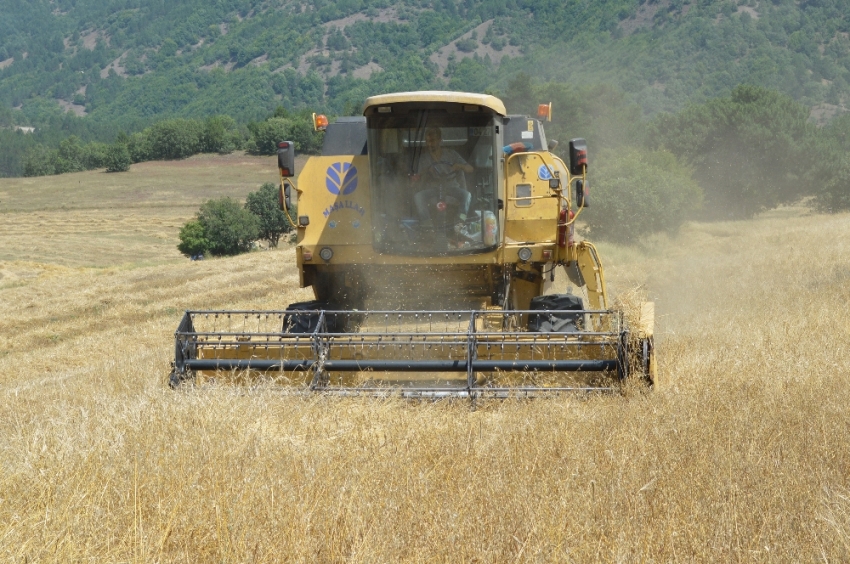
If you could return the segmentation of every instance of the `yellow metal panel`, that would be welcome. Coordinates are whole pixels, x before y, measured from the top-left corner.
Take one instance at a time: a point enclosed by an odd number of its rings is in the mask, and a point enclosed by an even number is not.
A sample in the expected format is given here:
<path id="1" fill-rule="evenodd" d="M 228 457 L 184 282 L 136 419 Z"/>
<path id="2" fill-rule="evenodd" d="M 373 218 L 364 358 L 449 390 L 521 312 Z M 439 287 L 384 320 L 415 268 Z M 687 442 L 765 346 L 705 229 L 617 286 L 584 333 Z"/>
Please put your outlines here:
<path id="1" fill-rule="evenodd" d="M 423 265 L 456 264 L 460 265 L 477 264 L 484 265 L 495 264 L 499 261 L 498 249 L 490 252 L 458 255 L 424 256 L 416 256 L 381 254 L 375 251 L 371 244 L 348 244 L 343 242 L 335 245 L 328 244 L 334 252 L 330 264 L 412 265 Z M 319 256 L 319 251 L 323 245 L 303 245 L 302 250 L 312 251 L 313 257 L 312 261 L 304 261 L 303 265 L 322 265 L 326 264 Z"/>
<path id="2" fill-rule="evenodd" d="M 591 243 L 584 241 L 570 248 L 573 254 L 572 258 L 576 263 L 581 272 L 584 282 L 591 308 L 601 310 L 608 309 L 608 304 L 604 274 L 604 270 L 595 248 Z M 570 275 L 571 280 L 577 283 L 574 279 Z M 567 270 L 569 275 L 571 270 Z"/>
<path id="3" fill-rule="evenodd" d="M 438 91 L 416 91 L 378 95 L 367 98 L 363 110 L 364 114 L 369 107 L 387 105 L 398 103 L 413 102 L 444 102 L 483 106 L 501 115 L 506 115 L 506 110 L 502 101 L 491 95 L 473 93 Z"/>
<path id="4" fill-rule="evenodd" d="M 514 263 L 521 262 L 518 255 L 519 249 L 525 247 L 530 248 L 532 252 L 532 257 L 527 261 L 531 263 L 540 262 L 550 262 L 554 254 L 555 246 L 553 243 L 545 244 L 509 244 L 505 245 L 503 257 L 506 263 Z M 542 257 L 544 249 L 550 251 L 551 255 L 547 258 Z"/>
<path id="5" fill-rule="evenodd" d="M 310 224 L 305 228 L 299 228 L 299 244 L 318 247 L 336 245 L 346 245 L 371 244 L 371 223 L 370 174 L 368 156 L 319 156 L 309 158 L 298 178 L 298 216 L 309 216 Z"/>
<path id="6" fill-rule="evenodd" d="M 519 242 L 532 241 L 536 242 L 555 241 L 557 230 L 557 221 L 560 208 L 559 200 L 549 188 L 549 176 L 559 170 L 548 151 L 539 153 L 525 153 L 509 156 L 506 161 L 506 215 L 505 234 L 508 239 Z M 530 185 L 531 190 L 529 195 L 527 189 Z M 541 173 L 542 168 L 546 173 Z"/>

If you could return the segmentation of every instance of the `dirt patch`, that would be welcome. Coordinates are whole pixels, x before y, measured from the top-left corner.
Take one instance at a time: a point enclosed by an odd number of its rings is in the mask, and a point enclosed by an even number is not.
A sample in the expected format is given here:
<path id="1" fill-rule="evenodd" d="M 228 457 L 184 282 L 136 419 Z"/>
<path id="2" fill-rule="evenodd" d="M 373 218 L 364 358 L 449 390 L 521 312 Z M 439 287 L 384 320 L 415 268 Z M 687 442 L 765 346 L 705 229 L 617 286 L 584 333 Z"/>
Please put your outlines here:
<path id="1" fill-rule="evenodd" d="M 76 104 L 72 102 L 65 100 L 61 99 L 57 99 L 57 102 L 64 112 L 72 112 L 79 117 L 83 117 L 87 115 L 86 111 L 85 106 Z"/>
<path id="2" fill-rule="evenodd" d="M 757 10 L 751 7 L 747 6 L 739 6 L 736 13 L 740 15 L 740 14 L 745 13 L 749 14 L 753 19 L 758 20 L 760 16 Z"/>
<path id="3" fill-rule="evenodd" d="M 364 13 L 360 12 L 340 19 L 330 21 L 322 24 L 325 29 L 329 29 L 332 27 L 343 29 L 351 24 L 362 21 L 368 21 L 382 23 L 397 22 L 401 21 L 397 15 L 396 8 L 391 7 L 378 10 L 378 14 L 374 17 L 370 17 Z"/>
<path id="4" fill-rule="evenodd" d="M 364 79 L 368 79 L 373 73 L 383 71 L 382 67 L 376 63 L 370 61 L 369 63 L 363 66 L 356 69 L 351 73 L 354 78 Z"/>
<path id="5" fill-rule="evenodd" d="M 640 6 L 633 17 L 628 18 L 619 23 L 619 27 L 627 36 L 642 28 L 651 28 L 656 13 L 662 7 L 666 8 L 669 2 L 663 3 L 645 3 Z"/>
<path id="6" fill-rule="evenodd" d="M 126 51 L 122 54 L 103 69 L 101 70 L 100 75 L 101 78 L 105 78 L 109 75 L 109 71 L 112 70 L 119 76 L 123 77 L 127 77 L 126 69 L 122 66 L 121 61 L 125 58 L 129 51 Z"/>
<path id="7" fill-rule="evenodd" d="M 0 61 L 0 69 L 4 69 L 8 67 L 14 63 L 14 59 L 15 58 L 11 57 L 10 58 L 3 60 L 5 61 Z"/>
<path id="8" fill-rule="evenodd" d="M 379 10 L 376 16 L 370 17 L 364 13 L 358 13 L 322 24 L 325 30 L 333 28 L 343 30 L 348 26 L 361 21 L 368 21 L 381 23 L 400 22 L 396 9 L 392 7 Z M 301 56 L 296 70 L 301 74 L 306 74 L 311 68 L 310 58 L 319 55 L 330 58 L 330 50 L 313 48 Z M 359 78 L 367 78 L 377 70 L 384 70 L 378 65 L 371 62 L 352 72 L 352 76 Z M 340 74 L 340 61 L 332 61 L 330 68 L 322 73 L 329 78 Z M 273 72 L 279 72 L 286 68 L 291 68 L 291 65 L 285 65 Z M 326 31 L 322 39 L 323 43 L 327 40 L 329 33 Z"/>
<path id="9" fill-rule="evenodd" d="M 211 70 L 215 68 L 222 68 L 226 72 L 230 72 L 236 63 L 231 61 L 232 62 L 222 63 L 221 61 L 217 61 L 211 64 L 199 67 L 199 70 L 207 71 Z"/>
<path id="10" fill-rule="evenodd" d="M 329 52 L 316 49 L 312 49 L 300 58 L 299 64 L 297 68 L 298 73 L 303 75 L 307 73 L 311 68 L 311 64 L 308 59 L 318 54 L 322 54 L 324 56 L 328 56 Z"/>
<path id="11" fill-rule="evenodd" d="M 108 44 L 109 40 L 108 36 L 99 31 L 89 31 L 82 35 L 81 37 L 83 41 L 83 47 L 91 51 L 93 51 L 96 45 L 98 39 L 103 38 Z"/>
<path id="12" fill-rule="evenodd" d="M 838 105 L 823 103 L 812 107 L 810 113 L 809 120 L 819 125 L 824 125 L 836 117 L 850 111 L 844 104 Z"/>
<path id="13" fill-rule="evenodd" d="M 490 46 L 479 43 L 474 52 L 462 52 L 457 47 L 457 42 L 470 38 L 474 32 L 480 38 L 484 36 L 494 21 L 491 19 L 484 22 L 472 30 L 464 34 L 432 54 L 429 59 L 437 65 L 439 69 L 439 75 L 443 74 L 447 68 L 450 56 L 454 55 L 457 61 L 476 55 L 483 58 L 488 56 L 493 63 L 498 65 L 504 56 L 517 57 L 520 53 L 520 47 L 507 45 L 502 50 L 498 51 Z"/>

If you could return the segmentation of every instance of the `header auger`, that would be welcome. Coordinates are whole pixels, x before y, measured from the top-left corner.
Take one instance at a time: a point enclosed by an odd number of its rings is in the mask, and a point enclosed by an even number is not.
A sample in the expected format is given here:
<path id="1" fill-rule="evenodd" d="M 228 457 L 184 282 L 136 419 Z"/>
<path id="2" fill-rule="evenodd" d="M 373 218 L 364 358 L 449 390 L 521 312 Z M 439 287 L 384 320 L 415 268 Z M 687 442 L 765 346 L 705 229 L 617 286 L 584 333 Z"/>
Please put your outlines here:
<path id="1" fill-rule="evenodd" d="M 397 394 L 419 397 L 491 397 L 528 396 L 579 391 L 612 391 L 629 377 L 655 384 L 652 303 L 644 303 L 631 321 L 609 305 L 602 264 L 592 243 L 575 240 L 574 222 L 588 204 L 587 148 L 583 138 L 569 141 L 569 166 L 552 152 L 556 142 L 546 140 L 541 119 L 506 114 L 502 101 L 487 95 L 446 92 L 412 92 L 369 97 L 362 118 L 341 118 L 329 125 L 323 115 L 314 118 L 318 128 L 325 130 L 322 155 L 309 158 L 295 185 L 294 144 L 280 142 L 281 204 L 297 229 L 296 257 L 302 287 L 312 287 L 316 299 L 275 311 L 187 311 L 177 330 L 171 385 L 211 378 L 266 379 L 296 390 L 343 394 Z M 576 293 L 554 293 L 554 269 L 563 268 Z M 290 213 L 292 195 L 298 195 L 297 218 Z M 541 111 L 548 114 L 552 105 L 541 105 Z"/>

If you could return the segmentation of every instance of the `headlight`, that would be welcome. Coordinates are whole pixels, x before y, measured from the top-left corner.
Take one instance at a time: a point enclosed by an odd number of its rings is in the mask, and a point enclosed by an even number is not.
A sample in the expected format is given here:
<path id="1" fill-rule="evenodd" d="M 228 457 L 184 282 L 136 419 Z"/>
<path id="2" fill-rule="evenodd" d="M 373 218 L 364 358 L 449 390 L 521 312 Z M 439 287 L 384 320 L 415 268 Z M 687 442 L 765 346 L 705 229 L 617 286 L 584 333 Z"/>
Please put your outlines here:
<path id="1" fill-rule="evenodd" d="M 532 256 L 532 251 L 531 249 L 527 247 L 523 247 L 518 252 L 519 259 L 526 263 Z"/>
<path id="2" fill-rule="evenodd" d="M 330 261 L 334 254 L 331 248 L 329 247 L 325 247 L 320 250 L 320 251 L 319 255 L 322 260 L 327 261 L 325 262 Z"/>

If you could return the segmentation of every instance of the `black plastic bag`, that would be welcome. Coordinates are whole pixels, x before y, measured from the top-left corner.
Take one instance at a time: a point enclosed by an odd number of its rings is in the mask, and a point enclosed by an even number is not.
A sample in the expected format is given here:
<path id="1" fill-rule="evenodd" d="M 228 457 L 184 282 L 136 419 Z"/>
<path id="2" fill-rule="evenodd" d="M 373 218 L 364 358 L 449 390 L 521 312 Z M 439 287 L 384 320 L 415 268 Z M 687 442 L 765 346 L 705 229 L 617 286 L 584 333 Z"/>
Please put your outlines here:
<path id="1" fill-rule="evenodd" d="M 577 332 L 581 330 L 583 318 L 583 314 L 560 311 L 556 313 L 529 313 L 528 330 L 532 332 Z M 579 311 L 584 310 L 582 298 L 571 294 L 552 294 L 532 298 L 530 308 L 532 310 L 555 311 L 560 310 Z"/>

